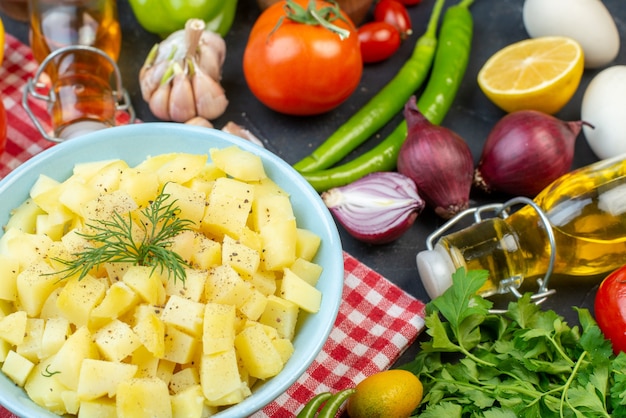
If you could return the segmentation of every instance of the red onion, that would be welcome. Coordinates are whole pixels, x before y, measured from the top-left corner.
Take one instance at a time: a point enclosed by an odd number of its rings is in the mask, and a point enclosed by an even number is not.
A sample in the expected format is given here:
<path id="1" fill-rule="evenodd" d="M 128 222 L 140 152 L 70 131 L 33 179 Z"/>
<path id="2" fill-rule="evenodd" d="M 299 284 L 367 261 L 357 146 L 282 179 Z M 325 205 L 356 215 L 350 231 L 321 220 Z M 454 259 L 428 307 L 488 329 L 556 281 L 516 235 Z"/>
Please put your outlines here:
<path id="1" fill-rule="evenodd" d="M 404 113 L 408 128 L 407 137 L 399 152 L 397 165 L 398 171 L 414 180 L 421 195 L 429 206 L 433 207 L 436 214 L 443 218 L 448 219 L 468 207 L 474 167 L 471 151 L 466 142 L 457 134 L 450 129 L 432 124 L 417 108 L 414 95 L 405 106 Z"/>
<path id="2" fill-rule="evenodd" d="M 474 185 L 487 192 L 495 191 L 524 196 L 533 197 L 555 180 L 570 171 L 573 159 L 575 140 L 580 132 L 584 121 L 566 122 L 548 114 L 532 110 L 522 110 L 507 114 L 494 125 L 484 145 L 481 157 L 474 174 Z"/>
<path id="3" fill-rule="evenodd" d="M 321 196 L 324 202 L 336 219 L 346 230 L 349 234 L 361 241 L 372 244 L 382 244 L 394 241 L 410 228 L 425 205 L 418 193 L 415 183 L 409 178 L 397 172 L 376 172 L 361 178 L 347 185 L 330 189 L 324 192 Z"/>

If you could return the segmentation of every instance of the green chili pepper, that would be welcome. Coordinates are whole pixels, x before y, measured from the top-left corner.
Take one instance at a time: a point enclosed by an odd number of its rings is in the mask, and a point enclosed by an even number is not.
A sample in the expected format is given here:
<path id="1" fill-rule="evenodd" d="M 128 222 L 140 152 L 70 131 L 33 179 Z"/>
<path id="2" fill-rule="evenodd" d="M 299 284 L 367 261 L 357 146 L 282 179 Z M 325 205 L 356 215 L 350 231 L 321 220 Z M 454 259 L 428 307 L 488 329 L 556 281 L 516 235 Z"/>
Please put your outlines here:
<path id="1" fill-rule="evenodd" d="M 350 388 L 351 389 L 346 389 L 336 393 L 330 397 L 318 414 L 317 418 L 334 418 L 339 409 L 343 404 L 350 396 L 356 392 L 356 389 Z"/>
<path id="2" fill-rule="evenodd" d="M 337 130 L 323 143 L 308 156 L 294 164 L 294 168 L 301 172 L 312 172 L 325 169 L 338 162 L 351 151 L 370 137 L 387 123 L 401 110 L 412 94 L 421 87 L 429 73 L 436 52 L 437 42 L 437 25 L 445 0 L 437 0 L 432 12 L 425 32 L 418 40 L 411 56 L 389 83 Z"/>
<path id="3" fill-rule="evenodd" d="M 303 408 L 298 414 L 295 418 L 313 418 L 316 414 L 321 405 L 333 395 L 329 392 L 323 392 L 311 398 Z"/>
<path id="4" fill-rule="evenodd" d="M 439 40 L 431 75 L 423 93 L 418 101 L 418 108 L 433 124 L 440 124 L 447 113 L 455 97 L 468 64 L 473 32 L 473 20 L 468 8 L 475 0 L 462 0 L 459 4 L 448 8 L 444 16 Z M 303 177 L 319 192 L 348 184 L 368 174 L 378 171 L 389 171 L 395 169 L 398 155 L 407 134 L 407 123 L 403 120 L 388 136 L 375 147 L 351 161 L 336 167 L 309 173 L 302 173 Z"/>
<path id="5" fill-rule="evenodd" d="M 432 74 L 418 102 L 418 108 L 431 123 L 438 125 L 442 122 L 453 102 L 468 65 L 473 33 L 473 20 L 469 8 L 474 0 L 462 0 L 460 3 L 447 9 L 444 18 L 441 29 L 439 46 L 435 56 Z"/>
<path id="6" fill-rule="evenodd" d="M 147 31 L 158 35 L 164 38 L 175 31 L 183 29 L 187 20 L 192 18 L 205 20 L 207 29 L 218 33 L 223 36 L 228 32 L 234 20 L 238 0 L 206 0 L 202 1 L 182 0 L 129 0 L 132 10 L 140 25 Z"/>

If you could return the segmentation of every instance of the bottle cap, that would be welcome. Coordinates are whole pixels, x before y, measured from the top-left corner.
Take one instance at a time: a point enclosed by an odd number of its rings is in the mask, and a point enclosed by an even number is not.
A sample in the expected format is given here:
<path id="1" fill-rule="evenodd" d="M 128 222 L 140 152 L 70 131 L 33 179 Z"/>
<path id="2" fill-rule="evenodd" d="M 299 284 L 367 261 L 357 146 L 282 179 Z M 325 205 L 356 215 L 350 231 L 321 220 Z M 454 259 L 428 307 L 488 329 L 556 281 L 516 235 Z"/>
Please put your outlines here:
<path id="1" fill-rule="evenodd" d="M 441 246 L 437 245 L 434 250 L 425 250 L 418 253 L 416 257 L 418 271 L 426 291 L 432 300 L 444 293 L 452 284 L 452 275 L 455 269 L 451 259 L 447 252 Z"/>

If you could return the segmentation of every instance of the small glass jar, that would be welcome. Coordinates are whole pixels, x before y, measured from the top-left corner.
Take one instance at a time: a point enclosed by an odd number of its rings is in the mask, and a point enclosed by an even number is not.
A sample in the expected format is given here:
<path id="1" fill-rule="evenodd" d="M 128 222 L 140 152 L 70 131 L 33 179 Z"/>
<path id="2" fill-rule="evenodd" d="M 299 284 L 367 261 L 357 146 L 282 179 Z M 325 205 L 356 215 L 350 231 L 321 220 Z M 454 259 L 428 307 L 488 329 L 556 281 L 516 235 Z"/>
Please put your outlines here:
<path id="1" fill-rule="evenodd" d="M 120 72 L 116 64 L 121 49 L 121 33 L 115 0 L 29 0 L 30 30 L 30 42 L 35 59 L 41 64 L 34 78 L 28 82 L 23 101 L 27 111 L 33 119 L 28 103 L 29 94 L 48 103 L 48 110 L 51 116 L 52 134 L 42 132 L 47 139 L 58 142 L 95 130 L 114 126 L 117 110 L 127 110 L 134 117 L 128 96 L 122 88 Z M 42 125 L 34 119 L 39 130 L 43 132 Z"/>

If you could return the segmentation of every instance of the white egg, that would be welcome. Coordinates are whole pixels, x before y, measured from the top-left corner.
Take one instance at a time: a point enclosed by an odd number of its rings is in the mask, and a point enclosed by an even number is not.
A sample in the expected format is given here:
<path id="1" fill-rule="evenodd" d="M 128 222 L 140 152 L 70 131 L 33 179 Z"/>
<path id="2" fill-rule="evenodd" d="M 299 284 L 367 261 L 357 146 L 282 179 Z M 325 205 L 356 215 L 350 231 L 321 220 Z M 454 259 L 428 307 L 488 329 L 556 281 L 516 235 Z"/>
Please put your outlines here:
<path id="1" fill-rule="evenodd" d="M 530 37 L 534 38 L 544 36 L 566 36 L 578 41 L 582 48 L 585 56 L 585 68 L 599 68 L 607 65 L 615 59 L 619 52 L 620 44 L 619 33 L 614 19 L 601 0 L 525 0 L 523 7 L 523 20 L 525 28 Z"/>
<path id="2" fill-rule="evenodd" d="M 585 122 L 594 126 L 583 126 L 584 135 L 592 151 L 601 159 L 612 157 L 626 152 L 626 65 L 616 65 L 607 68 L 598 73 L 591 81 L 587 87 L 583 96 L 581 108 L 581 119 Z"/>

